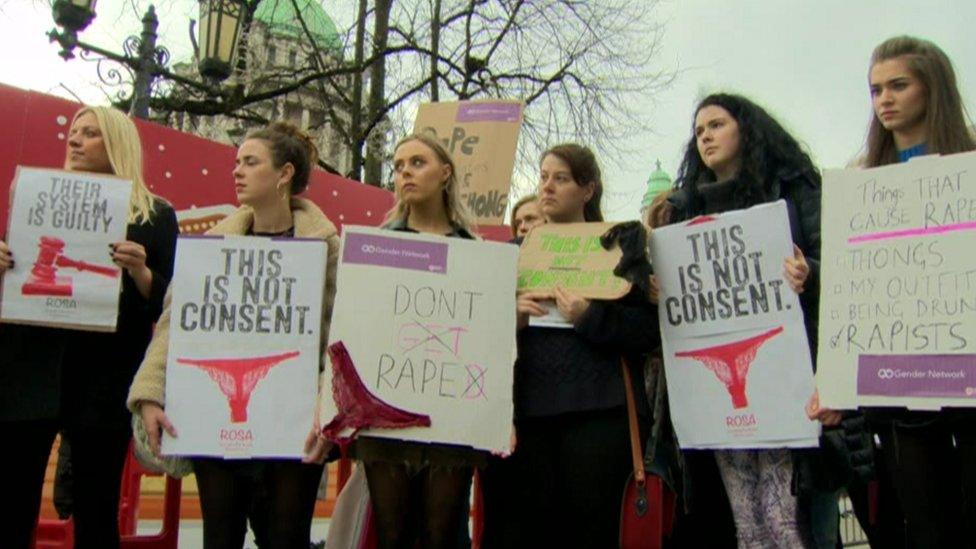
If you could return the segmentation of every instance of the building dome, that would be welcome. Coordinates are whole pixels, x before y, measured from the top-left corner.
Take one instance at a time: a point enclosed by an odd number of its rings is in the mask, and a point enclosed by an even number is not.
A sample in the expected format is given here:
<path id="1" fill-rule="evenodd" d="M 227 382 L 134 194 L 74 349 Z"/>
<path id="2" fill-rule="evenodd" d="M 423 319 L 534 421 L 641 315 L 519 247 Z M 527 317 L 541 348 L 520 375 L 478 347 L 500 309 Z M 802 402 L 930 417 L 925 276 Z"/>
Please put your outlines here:
<path id="1" fill-rule="evenodd" d="M 651 174 L 647 182 L 647 190 L 642 200 L 641 207 L 642 210 L 646 209 L 657 195 L 672 188 L 673 182 L 670 176 L 661 167 L 660 160 L 656 160 L 656 168 Z"/>
<path id="2" fill-rule="evenodd" d="M 263 0 L 259 5 L 254 15 L 254 19 L 267 25 L 270 31 L 275 34 L 281 34 L 296 38 L 305 38 L 306 34 L 295 9 L 296 3 L 300 11 L 301 17 L 319 47 L 327 51 L 339 54 L 342 49 L 342 42 L 334 22 L 327 14 L 318 0 Z"/>

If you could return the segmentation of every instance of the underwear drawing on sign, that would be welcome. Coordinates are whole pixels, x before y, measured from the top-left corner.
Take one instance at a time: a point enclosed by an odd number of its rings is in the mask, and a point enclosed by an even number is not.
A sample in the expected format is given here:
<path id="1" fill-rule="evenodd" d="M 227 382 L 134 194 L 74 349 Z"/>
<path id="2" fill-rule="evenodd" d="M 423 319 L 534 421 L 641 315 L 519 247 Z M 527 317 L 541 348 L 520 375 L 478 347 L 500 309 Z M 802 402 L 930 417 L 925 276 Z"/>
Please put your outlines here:
<path id="1" fill-rule="evenodd" d="M 231 423 L 243 423 L 247 421 L 247 409 L 251 396 L 258 384 L 269 372 L 274 367 L 300 355 L 298 350 L 264 357 L 242 358 L 204 359 L 193 359 L 179 358 L 175 361 L 180 364 L 197 367 L 205 371 L 218 386 L 221 391 L 227 398 L 231 414 Z"/>
<path id="2" fill-rule="evenodd" d="M 400 429 L 410 427 L 428 427 L 432 424 L 429 416 L 406 411 L 389 404 L 370 392 L 359 375 L 343 342 L 339 341 L 330 345 L 328 349 L 332 364 L 333 382 L 333 398 L 339 412 L 322 430 L 323 436 L 341 445 L 345 445 L 352 441 L 360 430 L 369 428 Z M 347 429 L 353 429 L 349 436 L 340 436 Z"/>
<path id="3" fill-rule="evenodd" d="M 783 327 L 781 326 L 767 331 L 761 334 L 742 340 L 706 348 L 674 353 L 677 358 L 691 358 L 697 360 L 714 373 L 719 380 L 724 383 L 730 395 L 734 409 L 740 409 L 748 406 L 748 400 L 746 394 L 746 380 L 751 365 L 755 359 L 759 348 L 766 342 L 783 332 Z"/>
<path id="4" fill-rule="evenodd" d="M 48 236 L 41 236 L 38 246 L 38 255 L 34 263 L 28 279 L 21 288 L 21 295 L 60 296 L 70 298 L 73 294 L 72 278 L 68 276 L 58 276 L 58 268 L 72 268 L 82 272 L 88 272 L 108 277 L 114 278 L 118 276 L 119 270 L 115 268 L 102 266 L 72 259 L 63 255 L 66 244 L 62 239 Z"/>

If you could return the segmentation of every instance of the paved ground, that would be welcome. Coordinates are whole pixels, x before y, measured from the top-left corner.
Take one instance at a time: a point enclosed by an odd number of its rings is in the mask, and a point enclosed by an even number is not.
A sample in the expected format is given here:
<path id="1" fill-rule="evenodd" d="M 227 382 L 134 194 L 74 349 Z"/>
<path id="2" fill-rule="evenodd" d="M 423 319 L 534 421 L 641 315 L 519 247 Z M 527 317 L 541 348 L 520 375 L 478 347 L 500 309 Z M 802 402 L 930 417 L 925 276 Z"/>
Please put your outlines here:
<path id="1" fill-rule="evenodd" d="M 203 545 L 202 538 L 202 521 L 185 519 L 180 522 L 179 549 L 202 549 Z M 315 519 L 312 525 L 312 540 L 317 541 L 324 540 L 328 531 L 329 519 Z M 162 523 L 157 520 L 145 520 L 139 522 L 137 528 L 138 534 L 151 534 L 159 531 Z M 249 531 L 244 547 L 246 549 L 255 549 L 253 538 Z"/>

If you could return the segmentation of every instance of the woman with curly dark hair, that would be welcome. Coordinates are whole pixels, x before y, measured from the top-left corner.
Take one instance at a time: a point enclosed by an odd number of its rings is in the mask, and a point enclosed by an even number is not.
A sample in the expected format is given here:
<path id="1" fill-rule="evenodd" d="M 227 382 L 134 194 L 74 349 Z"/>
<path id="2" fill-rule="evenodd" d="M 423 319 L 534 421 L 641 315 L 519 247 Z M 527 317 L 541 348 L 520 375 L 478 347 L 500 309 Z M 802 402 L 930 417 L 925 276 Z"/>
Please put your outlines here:
<path id="1" fill-rule="evenodd" d="M 668 199 L 674 209 L 670 221 L 677 222 L 706 214 L 716 214 L 782 199 L 786 201 L 795 253 L 784 261 L 785 277 L 789 285 L 799 294 L 812 351 L 816 345 L 819 282 L 820 220 L 820 174 L 800 144 L 764 109 L 744 97 L 727 94 L 716 94 L 705 97 L 696 108 L 694 125 L 677 178 L 677 189 Z M 794 472 L 794 453 L 786 448 L 714 451 L 714 457 L 731 506 L 739 547 L 800 547 L 810 540 L 809 532 L 837 532 L 836 488 L 811 491 L 822 496 L 833 506 L 834 514 L 822 520 L 822 526 L 802 526 L 798 520 L 798 501 L 791 489 Z M 705 452 L 688 452 L 688 462 L 695 487 L 695 502 L 707 504 L 701 496 L 715 489 L 708 481 L 711 459 Z M 839 413 L 824 420 L 839 422 Z"/>

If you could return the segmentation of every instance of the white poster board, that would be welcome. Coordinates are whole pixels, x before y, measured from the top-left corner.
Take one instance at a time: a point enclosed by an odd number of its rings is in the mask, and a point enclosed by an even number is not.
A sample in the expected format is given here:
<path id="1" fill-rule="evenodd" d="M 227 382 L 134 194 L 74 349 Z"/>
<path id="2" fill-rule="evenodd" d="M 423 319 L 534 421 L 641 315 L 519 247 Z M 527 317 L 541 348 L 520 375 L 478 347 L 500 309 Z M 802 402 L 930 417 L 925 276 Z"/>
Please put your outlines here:
<path id="1" fill-rule="evenodd" d="M 430 426 L 399 429 L 371 429 L 362 431 L 362 435 L 469 446 L 477 449 L 509 452 L 512 423 L 512 393 L 515 346 L 515 302 L 518 247 L 513 245 L 348 226 L 344 228 L 330 343 L 343 342 L 356 369 L 353 377 L 339 382 L 364 388 L 380 405 L 430 417 Z M 321 423 L 327 424 L 339 411 L 334 401 L 327 400 Z M 323 394 L 333 394 L 331 386 Z"/>
<path id="2" fill-rule="evenodd" d="M 817 381 L 822 405 L 845 410 L 861 406 L 889 406 L 923 409 L 976 406 L 976 152 L 939 157 L 923 157 L 905 163 L 870 169 L 828 170 L 823 174 L 822 283 Z"/>
<path id="3" fill-rule="evenodd" d="M 661 288 L 659 314 L 672 419 L 681 448 L 733 448 L 816 447 L 820 426 L 806 418 L 804 407 L 814 390 L 813 371 L 799 298 L 783 278 L 784 260 L 793 255 L 787 211 L 783 201 L 704 218 L 653 230 L 650 246 L 655 273 Z"/>
<path id="4" fill-rule="evenodd" d="M 322 240 L 283 238 L 193 236 L 178 238 L 172 292 L 169 347 L 166 374 L 166 413 L 177 430 L 178 438 L 163 436 L 163 454 L 239 458 L 258 457 L 301 458 L 305 439 L 312 428 L 319 376 L 321 316 L 327 247 Z"/>
<path id="5" fill-rule="evenodd" d="M 18 167 L 13 184 L 7 243 L 15 259 L 15 266 L 3 276 L 2 300 L 0 304 L 0 322 L 43 325 L 93 331 L 115 331 L 116 327 L 122 270 L 111 260 L 109 244 L 125 240 L 132 182 L 108 175 L 24 167 Z"/>

